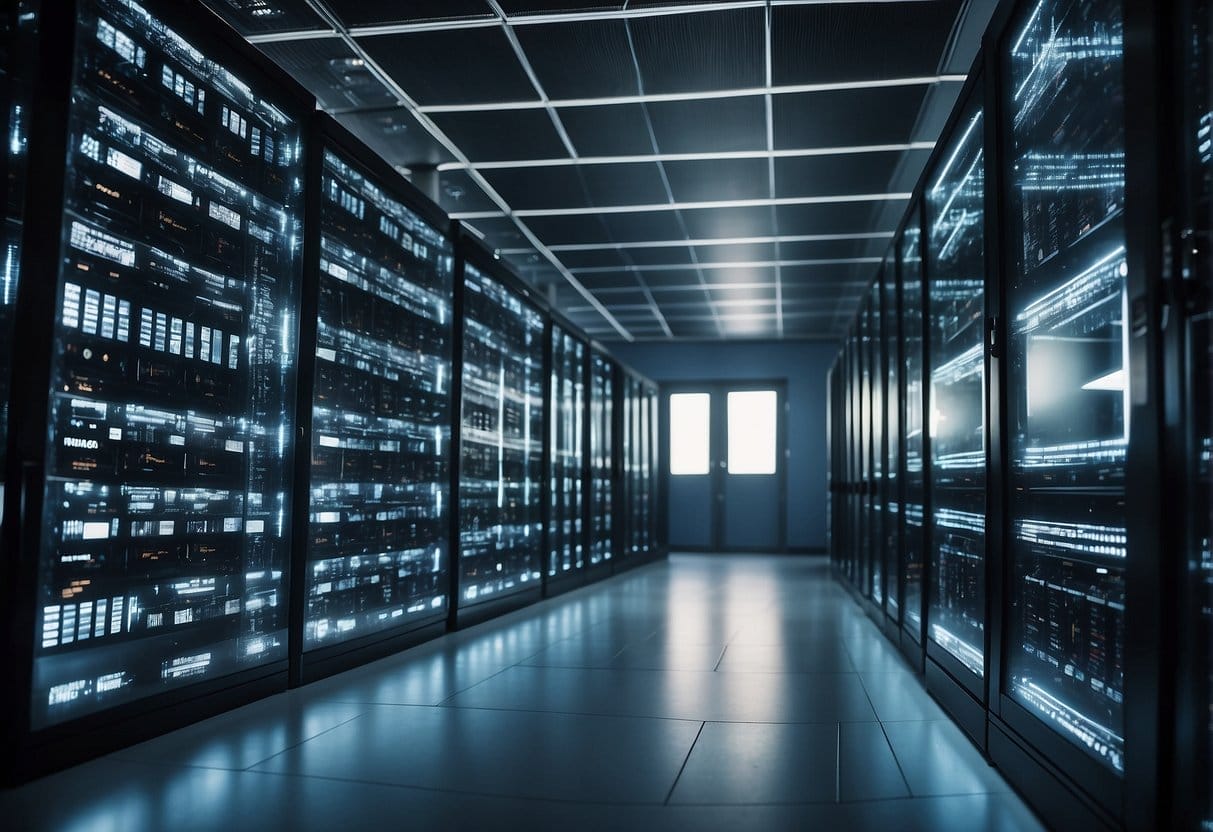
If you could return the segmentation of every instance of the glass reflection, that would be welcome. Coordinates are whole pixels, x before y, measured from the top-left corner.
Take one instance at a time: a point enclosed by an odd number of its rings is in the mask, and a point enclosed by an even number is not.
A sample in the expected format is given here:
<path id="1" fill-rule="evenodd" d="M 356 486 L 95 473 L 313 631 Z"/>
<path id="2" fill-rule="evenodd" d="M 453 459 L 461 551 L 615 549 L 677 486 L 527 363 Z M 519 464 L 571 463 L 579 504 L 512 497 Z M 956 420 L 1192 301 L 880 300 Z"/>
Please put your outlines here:
<path id="1" fill-rule="evenodd" d="M 1121 4 L 1115 0 L 1054 0 L 1031 6 L 1016 27 L 1005 62 L 1008 80 L 1011 238 L 1023 241 L 1013 248 L 1009 282 L 1008 407 L 1010 422 L 1012 603 L 1006 692 L 1056 731 L 1113 771 L 1123 771 L 1124 595 L 1124 467 L 1128 437 L 1128 401 L 1124 227 L 1124 132 Z"/>
<path id="2" fill-rule="evenodd" d="M 915 220 L 907 225 L 899 244 L 898 258 L 902 292 L 902 335 L 904 378 L 904 429 L 905 457 L 904 508 L 901 519 L 903 531 L 902 547 L 903 619 L 907 632 L 917 641 L 921 639 L 923 604 L 924 526 L 924 504 L 926 487 L 923 454 L 924 448 L 923 402 L 924 388 L 924 363 L 923 324 L 924 306 L 921 249 L 921 228 Z M 916 208 L 911 213 L 912 218 L 919 216 Z"/>
<path id="3" fill-rule="evenodd" d="M 232 71 L 131 0 L 89 0 L 78 5 L 62 247 L 48 436 L 32 722 L 35 728 L 285 658 L 290 473 L 302 203 L 301 127 L 266 97 L 273 94 Z"/>
<path id="4" fill-rule="evenodd" d="M 984 353 L 985 311 L 983 118 L 981 108 L 970 108 L 958 125 L 960 133 L 944 153 L 944 161 L 927 194 L 929 341 L 931 377 L 929 430 L 931 454 L 930 475 L 932 527 L 928 630 L 930 637 L 976 675 L 984 674 L 985 444 L 985 376 Z"/>

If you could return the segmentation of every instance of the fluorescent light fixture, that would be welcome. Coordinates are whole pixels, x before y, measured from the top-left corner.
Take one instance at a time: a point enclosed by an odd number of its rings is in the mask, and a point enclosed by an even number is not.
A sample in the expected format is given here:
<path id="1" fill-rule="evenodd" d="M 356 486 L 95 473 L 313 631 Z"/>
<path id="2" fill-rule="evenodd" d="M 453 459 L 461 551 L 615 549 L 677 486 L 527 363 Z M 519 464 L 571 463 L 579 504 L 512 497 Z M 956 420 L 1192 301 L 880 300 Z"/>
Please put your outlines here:
<path id="1" fill-rule="evenodd" d="M 1089 382 L 1082 386 L 1082 390 L 1124 392 L 1127 388 L 1127 379 L 1125 371 L 1121 368 Z"/>

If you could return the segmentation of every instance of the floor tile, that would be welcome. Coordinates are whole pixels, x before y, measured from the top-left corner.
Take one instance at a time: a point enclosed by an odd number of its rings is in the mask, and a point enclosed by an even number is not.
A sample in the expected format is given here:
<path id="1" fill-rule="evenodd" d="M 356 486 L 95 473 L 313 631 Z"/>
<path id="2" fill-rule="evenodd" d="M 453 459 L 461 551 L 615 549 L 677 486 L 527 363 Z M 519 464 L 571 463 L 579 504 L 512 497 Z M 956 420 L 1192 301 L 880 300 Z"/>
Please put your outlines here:
<path id="1" fill-rule="evenodd" d="M 329 679 L 277 696 L 16 789 L 0 791 L 0 826 L 34 832 L 317 830 L 380 828 L 628 830 L 797 830 L 991 832 L 1040 829 L 1030 811 L 934 703 L 900 654 L 817 557 L 679 556 L 553 598 Z"/>
<path id="2" fill-rule="evenodd" d="M 668 794 L 701 726 L 695 722 L 558 714 L 522 713 L 496 710 L 379 706 L 356 719 L 290 749 L 254 768 L 261 771 L 507 796 L 607 802 L 662 802 Z"/>
<path id="3" fill-rule="evenodd" d="M 839 799 L 843 801 L 881 800 L 909 796 L 908 786 L 880 723 L 844 723 L 839 725 L 838 752 L 838 785 Z"/>
<path id="4" fill-rule="evenodd" d="M 173 763 L 182 765 L 232 769 L 248 768 L 279 753 L 284 750 L 357 717 L 364 712 L 366 706 L 345 703 L 309 701 L 293 693 L 269 698 L 117 752 L 114 756 L 118 759 L 149 763 Z"/>
<path id="5" fill-rule="evenodd" d="M 671 803 L 707 803 L 712 804 L 833 802 L 837 795 L 837 746 L 838 726 L 833 724 L 788 725 L 707 723 L 695 744 L 671 797 Z"/>
<path id="6" fill-rule="evenodd" d="M 883 722 L 937 720 L 946 719 L 946 714 L 923 687 L 919 676 L 909 671 L 890 672 L 861 672 L 860 676 L 878 717 Z"/>
<path id="7" fill-rule="evenodd" d="M 765 645 L 734 643 L 728 646 L 717 669 L 722 672 L 769 672 L 788 673 L 792 672 L 849 673 L 854 669 L 840 639 L 824 637 L 812 640 L 790 641 L 783 644 Z"/>
<path id="8" fill-rule="evenodd" d="M 591 669 L 517 666 L 509 669 L 457 695 L 446 704 L 457 707 L 493 707 L 554 712 L 622 715 L 726 722 L 813 722 L 874 721 L 875 715 L 857 674 L 790 674 L 633 670 L 626 671 Z"/>
<path id="9" fill-rule="evenodd" d="M 948 720 L 919 722 L 895 722 L 883 724 L 885 731 L 908 782 L 912 794 L 916 796 L 997 792 L 1009 791 L 1009 785 L 986 761 L 958 727 Z"/>

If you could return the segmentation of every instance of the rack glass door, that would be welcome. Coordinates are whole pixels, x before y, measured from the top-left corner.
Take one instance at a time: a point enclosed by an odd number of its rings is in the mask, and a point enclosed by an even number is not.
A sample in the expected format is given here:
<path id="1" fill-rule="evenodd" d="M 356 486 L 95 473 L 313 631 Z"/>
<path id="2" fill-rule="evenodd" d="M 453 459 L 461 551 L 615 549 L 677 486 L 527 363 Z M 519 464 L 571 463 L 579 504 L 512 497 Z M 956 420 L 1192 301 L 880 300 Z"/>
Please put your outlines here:
<path id="1" fill-rule="evenodd" d="M 9 388 L 14 346 L 13 341 L 15 306 L 21 265 L 21 240 L 24 224 L 31 89 L 28 68 L 34 64 L 30 57 L 36 35 L 38 3 L 23 0 L 0 14 L 0 103 L 0 134 L 6 139 L 1 157 L 0 187 L 4 187 L 3 214 L 0 223 L 0 514 L 3 510 L 4 479 L 6 471 L 8 414 L 11 392 Z"/>
<path id="2" fill-rule="evenodd" d="M 928 601 L 928 636 L 978 677 L 984 674 L 985 566 L 985 340 L 984 183 L 983 122 L 981 107 L 975 104 L 967 108 L 957 125 L 958 136 L 945 147 L 941 169 L 931 172 L 925 202 L 927 231 L 930 393 L 930 501 L 932 512 Z"/>
<path id="3" fill-rule="evenodd" d="M 448 590 L 451 322 L 453 254 L 449 240 L 386 191 L 341 152 L 326 148 L 323 159 L 318 320 L 313 404 L 304 645 L 305 651 L 446 615 Z"/>
<path id="4" fill-rule="evenodd" d="M 899 274 L 902 288 L 901 325 L 903 352 L 904 390 L 904 454 L 905 476 L 903 485 L 904 509 L 901 516 L 902 536 L 902 619 L 905 629 L 916 643 L 921 640 L 923 604 L 923 573 L 925 554 L 924 510 L 926 495 L 924 463 L 924 350 L 923 337 L 924 293 L 920 240 L 919 210 L 916 206 L 898 244 Z"/>
<path id="5" fill-rule="evenodd" d="M 884 590 L 886 614 L 895 621 L 900 621 L 900 603 L 897 579 L 901 545 L 900 522 L 902 500 L 900 467 L 901 441 L 900 429 L 901 423 L 900 296 L 895 265 L 891 259 L 887 259 L 882 269 L 882 337 L 885 379 L 884 408 L 885 429 L 883 434 L 884 450 L 884 504 L 883 545 L 885 559 Z"/>
<path id="6" fill-rule="evenodd" d="M 585 344 L 557 325 L 552 326 L 552 356 L 550 386 L 551 427 L 549 439 L 550 469 L 550 493 L 547 564 L 547 577 L 554 578 L 584 569 L 583 507 L 585 406 Z"/>
<path id="7" fill-rule="evenodd" d="M 884 513 L 884 452 L 883 443 L 884 421 L 883 387 L 884 383 L 882 325 L 882 299 L 881 284 L 882 278 L 878 277 L 869 288 L 869 332 L 868 349 L 869 421 L 868 436 L 871 479 L 869 502 L 868 558 L 871 565 L 868 591 L 876 606 L 882 606 L 884 598 L 884 573 L 885 551 L 883 529 Z"/>
<path id="8" fill-rule="evenodd" d="M 460 554 L 459 607 L 465 607 L 514 594 L 538 585 L 541 575 L 542 549 L 543 406 L 544 396 L 543 361 L 544 320 L 541 314 L 499 281 L 467 262 L 464 277 L 464 322 L 460 472 Z"/>
<path id="9" fill-rule="evenodd" d="M 1123 773 L 1124 614 L 1126 541 L 1124 496 L 1129 404 L 1127 367 L 1124 189 L 1123 39 L 1120 0 L 1044 0 L 1026 8 L 1012 24 L 1003 61 L 1008 190 L 1007 223 L 1007 398 L 1010 495 L 1007 548 L 1011 562 L 1003 689 L 1013 702 L 1113 774 Z"/>
<path id="10" fill-rule="evenodd" d="M 225 67 L 225 53 L 191 41 L 131 0 L 89 0 L 78 5 L 65 195 L 51 382 L 33 691 L 32 723 L 35 729 L 127 702 L 286 659 L 290 488 L 301 254 L 301 126 L 274 102 L 276 92 Z"/>
<path id="11" fill-rule="evenodd" d="M 1179 713 L 1175 721 L 1179 753 L 1176 795 L 1185 828 L 1213 829 L 1213 5 L 1207 0 L 1190 0 L 1183 20 L 1185 52 L 1180 69 L 1185 85 L 1181 148 L 1188 250 L 1184 274 L 1189 284 L 1184 353 L 1186 368 L 1186 429 L 1184 455 L 1188 465 L 1189 501 L 1184 514 L 1186 521 L 1185 575 L 1190 584 L 1185 587 L 1184 633 L 1181 639 L 1183 663 Z"/>
<path id="12" fill-rule="evenodd" d="M 614 510 L 614 383 L 615 377 L 614 368 L 609 359 L 594 352 L 592 356 L 590 402 L 591 526 L 590 565 L 606 564 L 612 560 L 615 523 Z"/>

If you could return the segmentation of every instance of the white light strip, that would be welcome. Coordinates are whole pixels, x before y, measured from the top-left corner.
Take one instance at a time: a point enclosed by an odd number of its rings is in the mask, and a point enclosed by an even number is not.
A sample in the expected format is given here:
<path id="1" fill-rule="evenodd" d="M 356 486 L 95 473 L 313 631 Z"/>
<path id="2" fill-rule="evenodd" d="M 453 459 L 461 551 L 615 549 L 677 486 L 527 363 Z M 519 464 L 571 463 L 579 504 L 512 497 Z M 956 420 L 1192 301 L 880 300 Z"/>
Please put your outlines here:
<path id="1" fill-rule="evenodd" d="M 789 235 L 722 238 L 706 238 L 678 240 L 637 241 L 614 243 L 559 244 L 550 246 L 553 252 L 578 252 L 623 249 L 642 249 L 721 246 L 758 244 L 862 240 L 873 239 L 892 239 L 895 235 L 894 231 L 832 234 Z M 500 254 L 530 254 L 532 249 L 503 249 Z"/>
<path id="2" fill-rule="evenodd" d="M 812 197 L 795 197 L 687 202 L 658 203 L 637 205 L 587 206 L 574 208 L 522 209 L 511 211 L 513 217 L 591 216 L 603 214 L 618 214 L 730 208 L 832 204 L 892 201 L 908 201 L 912 194 L 905 192 L 878 194 L 853 194 Z M 484 219 L 504 216 L 501 211 L 480 211 L 476 212 L 455 212 L 450 215 L 452 219 L 467 220 Z"/>
<path id="3" fill-rule="evenodd" d="M 825 243 L 838 240 L 893 240 L 896 232 L 862 232 L 854 234 L 790 234 L 777 237 L 717 237 L 689 240 L 634 240 L 629 243 L 570 243 L 548 246 L 553 251 L 613 251 L 617 249 L 684 249 L 688 246 L 741 245 L 760 245 L 766 243 Z M 529 255 L 531 249 L 501 249 L 502 255 Z"/>
<path id="4" fill-rule="evenodd" d="M 430 114 L 544 109 L 549 104 L 557 108 L 611 106 L 615 105 L 677 102 L 793 94 L 921 86 L 966 81 L 966 75 L 933 75 L 902 78 L 809 84 L 772 86 L 769 90 L 765 87 L 754 87 L 678 93 L 659 93 L 567 99 L 553 99 L 546 103 L 542 101 L 477 102 L 462 104 L 427 105 L 419 107 L 420 112 Z"/>
<path id="5" fill-rule="evenodd" d="M 341 29 L 339 18 L 328 8 L 327 0 L 304 0 L 325 22 L 331 24 L 345 45 L 362 61 L 364 65 L 418 121 L 453 157 L 462 162 L 470 164 L 469 160 L 459 147 L 425 114 L 418 112 L 418 105 L 408 94 L 362 47 L 355 39 Z M 519 230 L 535 248 L 538 253 L 549 261 L 575 290 L 590 303 L 607 322 L 627 341 L 633 340 L 631 333 L 617 321 L 607 308 L 566 268 L 556 255 L 547 248 L 522 220 L 511 214 L 509 205 L 484 178 L 478 171 L 473 168 L 468 170 L 468 174 L 490 199 L 502 209 L 500 216 L 510 216 Z"/>
<path id="6" fill-rule="evenodd" d="M 760 8 L 766 5 L 765 0 L 722 0 L 722 2 L 707 2 L 613 10 L 613 9 L 507 15 L 506 22 L 512 26 L 542 25 L 598 21 L 622 20 Z M 427 20 L 423 21 L 354 27 L 348 30 L 351 36 L 358 37 L 464 29 L 485 28 L 496 25 L 497 21 L 490 17 L 478 16 Z M 253 43 L 262 43 L 313 39 L 339 36 L 338 32 L 332 29 L 249 35 L 248 40 Z M 782 7 L 817 5 L 924 2 L 924 0 L 772 0 L 771 5 Z"/>
<path id="7" fill-rule="evenodd" d="M 569 269 L 576 274 L 588 275 L 595 274 L 680 271 L 697 269 L 709 270 L 746 269 L 825 265 L 860 264 L 877 264 L 883 262 L 882 257 L 856 257 L 851 258 L 751 261 L 727 261 L 690 264 L 629 265 L 575 268 Z"/>
<path id="8" fill-rule="evenodd" d="M 910 143 L 827 147 L 815 148 L 744 151 L 640 154 L 609 156 L 487 161 L 468 164 L 457 162 L 440 163 L 436 169 L 441 172 L 463 170 L 472 167 L 480 170 L 519 169 L 661 162 L 739 160 L 819 157 L 924 150 L 929 151 L 935 147 L 935 142 L 919 141 Z"/>
<path id="9" fill-rule="evenodd" d="M 674 292 L 701 292 L 707 290 L 730 290 L 775 289 L 775 282 L 757 281 L 759 282 L 731 282 L 725 283 L 664 285 L 656 287 L 652 290 L 661 293 Z M 810 289 L 819 289 L 827 291 L 866 289 L 868 281 L 864 279 L 859 281 L 841 281 L 802 283 L 796 284 L 797 290 Z M 613 287 L 597 288 L 591 290 L 597 295 L 606 295 L 632 293 L 638 291 L 638 287 Z M 785 303 L 808 302 L 785 300 Z"/>

